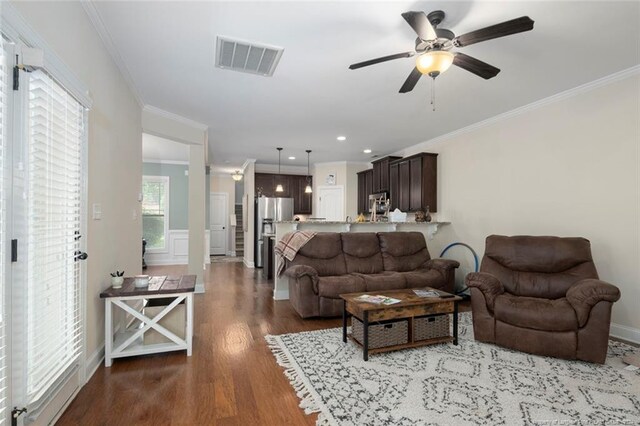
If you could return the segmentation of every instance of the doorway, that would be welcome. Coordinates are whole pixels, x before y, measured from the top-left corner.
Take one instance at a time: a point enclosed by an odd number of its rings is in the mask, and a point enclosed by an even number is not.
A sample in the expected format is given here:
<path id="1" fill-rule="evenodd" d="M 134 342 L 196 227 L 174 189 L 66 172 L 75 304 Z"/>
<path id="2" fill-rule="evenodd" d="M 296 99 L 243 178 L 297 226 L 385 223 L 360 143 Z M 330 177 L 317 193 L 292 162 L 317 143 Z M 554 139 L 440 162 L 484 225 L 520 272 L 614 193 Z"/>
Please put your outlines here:
<path id="1" fill-rule="evenodd" d="M 340 185 L 336 185 L 334 186 L 319 186 L 317 189 L 317 195 L 316 202 L 318 207 L 316 217 L 323 218 L 329 221 L 343 221 L 345 217 L 344 210 L 344 187 Z"/>
<path id="2" fill-rule="evenodd" d="M 227 255 L 228 227 L 227 221 L 228 217 L 228 194 L 219 192 L 210 192 L 210 216 L 209 220 L 210 228 L 210 253 L 212 256 L 217 255 Z"/>

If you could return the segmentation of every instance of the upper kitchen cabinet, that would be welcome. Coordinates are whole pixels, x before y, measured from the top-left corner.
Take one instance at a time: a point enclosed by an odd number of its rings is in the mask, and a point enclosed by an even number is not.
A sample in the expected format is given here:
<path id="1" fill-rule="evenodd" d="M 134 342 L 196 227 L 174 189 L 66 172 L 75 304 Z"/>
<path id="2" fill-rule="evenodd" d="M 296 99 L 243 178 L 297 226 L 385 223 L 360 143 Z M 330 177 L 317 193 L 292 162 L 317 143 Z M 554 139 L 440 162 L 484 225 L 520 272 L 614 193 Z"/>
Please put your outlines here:
<path id="1" fill-rule="evenodd" d="M 373 169 L 368 169 L 357 173 L 358 189 L 358 213 L 367 214 L 369 213 L 369 195 L 374 193 L 373 188 Z"/>
<path id="2" fill-rule="evenodd" d="M 293 175 L 262 173 L 255 173 L 255 187 L 256 195 L 259 193 L 267 197 L 293 198 L 294 202 L 294 214 L 312 214 L 312 194 L 308 194 L 304 192 L 307 184 L 307 177 L 303 175 Z M 280 183 L 283 187 L 283 192 L 275 192 L 275 188 Z M 312 177 L 310 177 L 308 182 L 312 182 Z"/>
<path id="3" fill-rule="evenodd" d="M 428 206 L 431 212 L 437 212 L 437 154 L 427 153 L 421 153 L 416 155 L 393 161 L 390 165 L 390 187 L 391 209 L 399 208 L 400 210 L 412 212 L 422 210 Z"/>
<path id="4" fill-rule="evenodd" d="M 402 157 L 388 156 L 372 162 L 373 167 L 372 172 L 372 193 L 389 192 L 390 190 L 390 165 L 392 161 L 400 159 Z"/>

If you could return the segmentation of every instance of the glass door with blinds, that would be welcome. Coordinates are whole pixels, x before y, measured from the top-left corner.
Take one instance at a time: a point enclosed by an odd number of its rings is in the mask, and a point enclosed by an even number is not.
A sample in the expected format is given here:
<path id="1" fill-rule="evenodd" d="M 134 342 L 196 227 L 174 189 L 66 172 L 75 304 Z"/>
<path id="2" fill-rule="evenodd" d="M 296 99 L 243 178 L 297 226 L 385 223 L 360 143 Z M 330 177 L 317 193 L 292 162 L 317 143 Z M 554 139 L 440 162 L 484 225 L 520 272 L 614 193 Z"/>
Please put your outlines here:
<path id="1" fill-rule="evenodd" d="M 19 89 L 11 91 L 9 101 L 5 103 L 11 115 L 11 205 L 7 212 L 12 242 L 10 267 L 6 268 L 10 276 L 10 319 L 11 405 L 27 411 L 20 416 L 20 424 L 47 424 L 55 418 L 68 399 L 80 387 L 83 342 L 82 327 L 82 271 L 84 258 L 82 233 L 84 222 L 84 179 L 87 109 L 43 69 L 19 70 Z"/>
<path id="2" fill-rule="evenodd" d="M 9 273 L 8 269 L 10 244 L 7 236 L 9 231 L 7 209 L 10 190 L 9 186 L 10 176 L 8 166 L 7 119 L 7 90 L 8 68 L 7 64 L 8 56 L 4 49 L 2 37 L 0 33 L 0 425 L 4 426 L 10 424 L 9 400 L 8 396 L 9 372 L 7 358 L 7 322 L 8 314 L 6 301 L 7 297 L 6 287 L 8 282 L 7 277 Z"/>

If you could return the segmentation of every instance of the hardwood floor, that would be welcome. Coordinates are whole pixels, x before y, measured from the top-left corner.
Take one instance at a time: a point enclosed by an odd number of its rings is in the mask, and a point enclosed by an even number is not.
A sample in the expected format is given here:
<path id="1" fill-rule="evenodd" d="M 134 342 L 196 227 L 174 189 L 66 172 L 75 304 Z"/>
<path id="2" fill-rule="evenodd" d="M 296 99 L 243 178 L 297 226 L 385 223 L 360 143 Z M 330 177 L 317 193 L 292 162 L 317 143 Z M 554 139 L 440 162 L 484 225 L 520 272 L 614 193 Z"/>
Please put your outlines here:
<path id="1" fill-rule="evenodd" d="M 102 365 L 68 408 L 57 424 L 65 425 L 315 425 L 316 415 L 306 415 L 298 406 L 299 400 L 265 342 L 263 335 L 320 329 L 341 326 L 341 319 L 317 320 L 302 320 L 291 307 L 288 301 L 276 301 L 272 300 L 273 284 L 262 279 L 260 270 L 245 268 L 242 263 L 217 263 L 211 265 L 205 276 L 206 294 L 195 295 L 195 316 L 193 357 L 188 357 L 182 352 L 116 359 L 112 367 L 106 368 Z M 157 275 L 186 273 L 186 266 L 150 267 L 146 273 Z"/>

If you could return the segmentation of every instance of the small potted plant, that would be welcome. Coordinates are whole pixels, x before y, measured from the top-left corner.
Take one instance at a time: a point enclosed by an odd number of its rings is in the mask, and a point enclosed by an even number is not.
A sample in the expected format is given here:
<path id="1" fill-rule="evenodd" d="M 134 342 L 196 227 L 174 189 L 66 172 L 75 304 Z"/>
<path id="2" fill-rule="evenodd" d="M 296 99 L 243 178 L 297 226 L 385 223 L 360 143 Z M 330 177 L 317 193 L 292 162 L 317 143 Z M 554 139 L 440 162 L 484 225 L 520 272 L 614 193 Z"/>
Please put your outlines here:
<path id="1" fill-rule="evenodd" d="M 124 271 L 117 271 L 110 273 L 111 277 L 111 282 L 112 286 L 114 289 L 118 289 L 122 287 L 124 280 Z"/>

